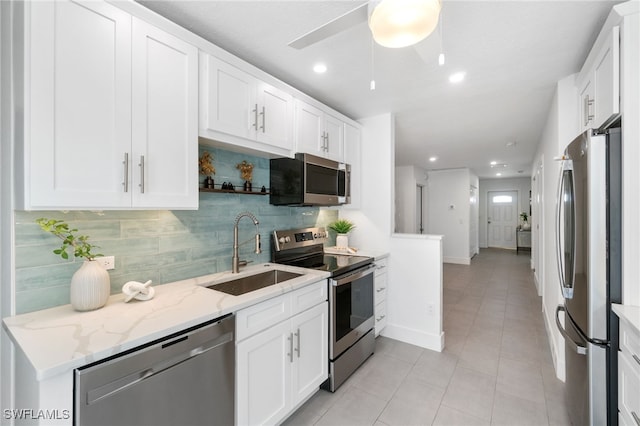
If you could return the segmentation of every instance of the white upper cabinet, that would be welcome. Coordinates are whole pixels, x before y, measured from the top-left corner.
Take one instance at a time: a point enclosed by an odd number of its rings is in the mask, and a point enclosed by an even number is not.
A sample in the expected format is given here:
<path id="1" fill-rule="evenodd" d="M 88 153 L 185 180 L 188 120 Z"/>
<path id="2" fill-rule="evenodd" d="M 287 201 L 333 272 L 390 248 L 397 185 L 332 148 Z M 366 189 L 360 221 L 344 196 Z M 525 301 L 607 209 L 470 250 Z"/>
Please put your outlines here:
<path id="1" fill-rule="evenodd" d="M 198 208 L 198 147 L 197 142 L 198 52 L 195 47 L 134 17 L 133 26 L 133 136 L 130 164 L 132 168 L 132 182 L 133 206 L 143 208 L 165 208 L 169 209 Z"/>
<path id="2" fill-rule="evenodd" d="M 610 32 L 600 48 L 589 55 L 588 66 L 582 70 L 578 78 L 578 82 L 580 117 L 580 127 L 582 131 L 588 128 L 598 128 L 609 125 L 612 120 L 620 113 L 620 40 L 619 27 L 615 26 Z"/>
<path id="3" fill-rule="evenodd" d="M 280 155 L 291 155 L 293 150 L 293 99 L 290 94 L 258 79 L 234 66 L 207 53 L 200 51 L 200 116 L 199 133 L 201 137 L 251 148 Z"/>
<path id="4" fill-rule="evenodd" d="M 312 154 L 337 161 L 344 162 L 344 147 L 345 123 L 338 118 L 325 112 L 321 109 L 300 100 L 296 98 L 296 126 L 296 151 Z"/>
<path id="5" fill-rule="evenodd" d="M 56 1 L 52 2 L 29 2 L 27 8 L 25 64 L 24 170 L 20 177 L 24 189 L 18 194 L 20 208 L 37 210 L 59 209 L 197 208 L 197 50 L 175 38 L 132 17 L 118 8 L 103 2 Z"/>
<path id="6" fill-rule="evenodd" d="M 30 3 L 30 45 L 25 53 L 28 61 L 24 83 L 31 90 L 26 90 L 24 162 L 24 209 L 100 207 L 119 207 L 130 202 L 131 196 L 124 191 L 123 181 L 126 175 L 123 160 L 131 145 L 131 16 L 114 7 L 100 2 L 77 3 L 70 1 Z"/>

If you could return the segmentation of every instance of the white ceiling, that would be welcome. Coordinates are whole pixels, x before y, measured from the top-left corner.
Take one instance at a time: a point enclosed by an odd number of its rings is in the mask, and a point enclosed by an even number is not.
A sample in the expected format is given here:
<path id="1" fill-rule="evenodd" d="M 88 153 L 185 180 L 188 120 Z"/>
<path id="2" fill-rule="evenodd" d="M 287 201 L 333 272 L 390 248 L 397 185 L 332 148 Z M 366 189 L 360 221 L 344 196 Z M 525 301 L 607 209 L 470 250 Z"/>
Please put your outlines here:
<path id="1" fill-rule="evenodd" d="M 490 160 L 508 164 L 502 171 L 504 177 L 529 176 L 534 154 L 552 100 L 556 81 L 579 70 L 611 7 L 621 1 L 553 1 L 549 0 L 475 1 L 442 0 L 442 43 L 447 62 L 442 68 L 436 63 L 441 43 L 438 30 L 417 46 L 400 49 L 389 49 L 376 45 L 373 50 L 370 32 L 364 23 L 301 50 L 288 47 L 288 42 L 361 4 L 363 0 L 341 1 L 268 1 L 190 1 L 140 0 L 142 4 L 350 117 L 357 119 L 388 112 L 394 113 L 396 118 L 396 165 L 415 165 L 429 169 L 469 167 L 481 178 L 493 178 L 497 170 L 489 167 Z M 448 82 L 448 75 L 459 70 L 466 72 L 466 80 L 456 86 Z M 322 75 L 315 74 L 311 68 L 318 60 L 327 63 L 328 71 Z M 369 90 L 372 71 L 376 82 L 376 91 Z M 438 156 L 438 162 L 427 161 L 430 156 Z"/>

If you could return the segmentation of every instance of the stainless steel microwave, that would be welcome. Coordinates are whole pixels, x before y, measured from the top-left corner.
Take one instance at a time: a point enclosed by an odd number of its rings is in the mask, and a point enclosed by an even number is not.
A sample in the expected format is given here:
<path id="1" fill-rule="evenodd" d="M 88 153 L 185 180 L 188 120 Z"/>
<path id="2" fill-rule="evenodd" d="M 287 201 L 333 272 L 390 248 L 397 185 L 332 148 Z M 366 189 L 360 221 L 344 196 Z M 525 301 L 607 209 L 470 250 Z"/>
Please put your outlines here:
<path id="1" fill-rule="evenodd" d="M 294 158 L 279 158 L 270 160 L 270 203 L 276 205 L 297 205 L 301 206 L 308 205 L 328 206 L 346 204 L 350 203 L 350 181 L 351 167 L 347 164 L 304 153 L 297 153 Z"/>

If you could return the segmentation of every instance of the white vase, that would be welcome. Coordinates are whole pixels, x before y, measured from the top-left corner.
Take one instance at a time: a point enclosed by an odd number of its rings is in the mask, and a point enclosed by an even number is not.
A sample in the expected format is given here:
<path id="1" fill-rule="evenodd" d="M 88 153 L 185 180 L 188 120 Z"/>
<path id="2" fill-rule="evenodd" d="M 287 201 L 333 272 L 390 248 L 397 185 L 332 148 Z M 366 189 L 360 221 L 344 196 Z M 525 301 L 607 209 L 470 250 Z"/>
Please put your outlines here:
<path id="1" fill-rule="evenodd" d="M 70 288 L 70 301 L 73 308 L 79 311 L 85 311 L 94 310 L 102 307 L 106 304 L 110 294 L 110 280 L 108 272 L 96 261 L 84 261 L 81 267 L 72 276 Z"/>
<path id="2" fill-rule="evenodd" d="M 336 239 L 336 247 L 341 248 L 345 248 L 345 250 L 348 246 L 348 235 L 346 234 L 337 234 Z"/>

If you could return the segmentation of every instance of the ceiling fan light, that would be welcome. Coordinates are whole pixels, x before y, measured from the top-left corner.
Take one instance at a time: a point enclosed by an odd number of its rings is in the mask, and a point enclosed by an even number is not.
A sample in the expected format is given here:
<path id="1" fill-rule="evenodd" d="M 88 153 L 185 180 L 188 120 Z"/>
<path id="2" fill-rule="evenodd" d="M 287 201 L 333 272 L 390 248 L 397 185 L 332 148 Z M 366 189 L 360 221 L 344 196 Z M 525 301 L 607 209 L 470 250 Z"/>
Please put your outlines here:
<path id="1" fill-rule="evenodd" d="M 374 0 L 369 3 L 369 24 L 374 40 L 383 47 L 398 48 L 413 45 L 426 38 L 437 27 L 441 5 L 441 0 Z"/>

